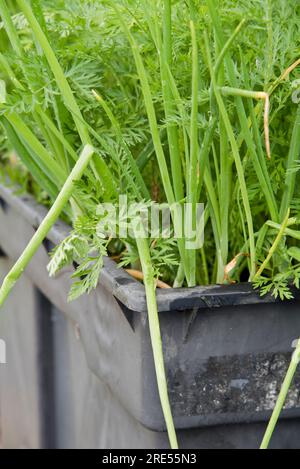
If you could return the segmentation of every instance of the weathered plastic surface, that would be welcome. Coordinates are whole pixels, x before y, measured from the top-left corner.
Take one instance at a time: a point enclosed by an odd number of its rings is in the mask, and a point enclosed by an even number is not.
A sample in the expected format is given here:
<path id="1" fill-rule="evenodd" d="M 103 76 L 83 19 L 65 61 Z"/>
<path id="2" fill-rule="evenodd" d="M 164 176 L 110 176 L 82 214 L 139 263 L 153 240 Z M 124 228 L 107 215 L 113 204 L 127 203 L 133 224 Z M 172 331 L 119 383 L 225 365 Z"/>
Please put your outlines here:
<path id="1" fill-rule="evenodd" d="M 107 258 L 97 291 L 69 305 L 66 300 L 69 287 L 71 269 L 66 269 L 55 279 L 49 279 L 46 269 L 50 244 L 59 242 L 68 233 L 68 227 L 59 221 L 49 235 L 49 240 L 39 251 L 27 269 L 25 282 L 29 282 L 28 292 L 37 287 L 38 309 L 44 319 L 34 323 L 25 323 L 26 334 L 34 334 L 37 342 L 45 344 L 42 360 L 38 361 L 39 381 L 31 381 L 32 391 L 31 396 L 39 395 L 39 415 L 32 419 L 38 436 L 30 445 L 58 447 L 133 448 L 168 448 L 163 418 L 159 404 L 148 327 L 144 288 Z M 292 343 L 300 334 L 299 302 L 280 303 L 269 297 L 262 300 L 248 285 L 158 291 L 158 302 L 172 408 L 182 448 L 257 448 L 292 353 Z M 27 243 L 46 211 L 29 198 L 18 198 L 8 189 L 0 186 L 0 246 L 11 260 L 15 260 Z M 274 447 L 299 448 L 300 410 L 299 386 L 300 378 L 299 373 L 288 398 L 283 420 L 273 440 Z M 22 293 L 15 292 L 16 303 L 25 317 L 31 307 L 22 301 Z M 20 357 L 27 360 L 30 347 L 24 351 L 17 348 Z M 8 386 L 0 364 L 1 388 Z M 14 335 L 14 326 L 6 332 L 8 338 Z M 36 373 L 36 364 L 31 365 L 31 373 Z M 0 404 L 0 423 L 3 412 Z M 13 346 L 20 347 L 19 341 Z"/>
<path id="2" fill-rule="evenodd" d="M 39 419 L 41 399 L 39 381 L 38 352 L 39 346 L 36 332 L 37 318 L 35 313 L 37 297 L 29 279 L 24 277 L 17 286 L 15 295 L 10 298 L 1 312 L 0 319 L 0 339 L 6 341 L 6 364 L 0 363 L 0 446 L 7 448 L 29 448 L 41 446 L 41 423 Z M 0 263 L 0 282 L 11 263 L 8 259 L 1 258 Z M 24 350 L 28 359 L 24 360 Z M 22 298 L 22 305 L 20 308 L 20 298 Z"/>

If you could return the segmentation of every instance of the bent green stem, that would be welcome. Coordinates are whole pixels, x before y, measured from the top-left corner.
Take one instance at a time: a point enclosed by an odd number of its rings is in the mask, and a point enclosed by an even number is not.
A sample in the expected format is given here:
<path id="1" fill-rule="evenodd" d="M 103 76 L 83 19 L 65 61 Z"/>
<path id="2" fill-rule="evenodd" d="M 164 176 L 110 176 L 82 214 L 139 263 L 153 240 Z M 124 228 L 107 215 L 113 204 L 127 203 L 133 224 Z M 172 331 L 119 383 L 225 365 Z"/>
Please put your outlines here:
<path id="1" fill-rule="evenodd" d="M 264 122 L 265 142 L 267 154 L 268 159 L 271 159 L 270 139 L 269 134 L 269 117 L 270 103 L 269 94 L 265 92 L 240 89 L 236 88 L 228 87 L 221 87 L 221 91 L 225 96 L 228 95 L 240 96 L 242 97 L 255 99 L 259 100 L 263 100 L 265 104 L 264 109 Z"/>
<path id="2" fill-rule="evenodd" d="M 41 224 L 24 251 L 19 258 L 4 280 L 0 290 L 0 308 L 4 303 L 11 291 L 45 238 L 52 227 L 58 218 L 72 195 L 74 188 L 74 182 L 79 180 L 84 172 L 94 153 L 94 148 L 90 145 L 86 145 L 83 150 L 76 164 L 64 184 L 59 194 L 48 213 Z"/>

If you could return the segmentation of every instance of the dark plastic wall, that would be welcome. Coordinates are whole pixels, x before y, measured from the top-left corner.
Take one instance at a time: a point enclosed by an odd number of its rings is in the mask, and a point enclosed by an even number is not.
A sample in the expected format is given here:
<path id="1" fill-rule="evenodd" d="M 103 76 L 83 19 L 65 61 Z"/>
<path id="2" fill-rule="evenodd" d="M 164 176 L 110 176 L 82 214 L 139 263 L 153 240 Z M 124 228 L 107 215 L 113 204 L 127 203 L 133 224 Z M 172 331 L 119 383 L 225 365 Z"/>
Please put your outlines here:
<path id="1" fill-rule="evenodd" d="M 66 235 L 68 227 L 59 222 L 31 263 L 0 316 L 1 336 L 8 342 L 8 365 L 0 365 L 0 409 L 1 441 L 2 447 L 123 448 L 167 448 L 168 444 L 158 397 L 148 327 L 144 288 L 107 259 L 97 291 L 71 304 L 66 302 L 70 281 L 70 269 L 65 270 L 55 279 L 49 279 L 46 268 L 50 243 L 57 243 Z M 158 293 L 160 317 L 172 408 L 181 448 L 250 448 L 258 446 L 292 352 L 292 342 L 300 333 L 299 301 L 280 303 L 268 298 L 263 300 L 247 285 L 236 287 L 210 287 Z M 12 261 L 16 259 L 34 232 L 45 212 L 31 198 L 16 198 L 10 190 L 0 187 L 0 246 L 7 257 L 0 259 L 0 277 L 4 275 Z M 288 398 L 284 417 L 272 442 L 274 447 L 299 448 L 299 373 Z"/>

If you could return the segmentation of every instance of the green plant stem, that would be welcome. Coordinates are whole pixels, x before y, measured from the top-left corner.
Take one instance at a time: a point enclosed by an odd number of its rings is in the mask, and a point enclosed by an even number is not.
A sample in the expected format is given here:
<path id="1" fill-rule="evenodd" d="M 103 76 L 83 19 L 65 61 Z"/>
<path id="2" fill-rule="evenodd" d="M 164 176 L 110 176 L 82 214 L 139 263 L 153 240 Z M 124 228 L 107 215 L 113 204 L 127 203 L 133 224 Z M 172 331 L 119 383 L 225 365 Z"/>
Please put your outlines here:
<path id="1" fill-rule="evenodd" d="M 254 277 L 254 281 L 255 280 L 260 277 L 270 261 L 273 255 L 274 255 L 279 244 L 284 235 L 285 231 L 287 227 L 290 215 L 290 209 L 288 209 L 288 211 L 279 231 L 279 232 L 265 260 L 258 271 L 257 272 Z"/>
<path id="2" fill-rule="evenodd" d="M 142 90 L 151 133 L 161 177 L 162 182 L 168 203 L 173 206 L 176 201 L 163 148 L 160 136 L 155 109 L 149 82 L 146 71 L 139 49 L 138 45 L 135 40 L 118 9 L 113 2 L 109 1 L 118 18 L 130 44 L 139 78 Z M 189 286 L 193 286 L 193 278 L 189 263 L 189 258 L 186 253 L 184 238 L 178 238 L 178 247 L 180 254 L 180 256 L 184 264 L 186 278 Z M 172 211 L 175 230 L 182 231 L 182 221 L 180 215 L 177 210 Z"/>
<path id="3" fill-rule="evenodd" d="M 177 272 L 176 277 L 173 284 L 173 288 L 181 288 L 183 284 L 185 276 L 184 269 L 182 262 L 179 265 Z"/>
<path id="4" fill-rule="evenodd" d="M 161 177 L 166 196 L 169 203 L 174 203 L 175 199 L 167 165 L 158 127 L 156 115 L 149 83 L 147 75 L 141 55 L 137 44 L 127 25 L 123 19 L 117 7 L 111 1 L 111 6 L 115 11 L 119 19 L 123 29 L 127 37 L 131 47 L 140 81 L 143 94 L 152 137 L 158 163 L 160 169 Z"/>
<path id="5" fill-rule="evenodd" d="M 48 171 L 44 172 L 29 152 L 20 139 L 20 135 L 16 131 L 3 115 L 0 119 L 0 122 L 5 130 L 7 137 L 20 159 L 30 172 L 34 179 L 49 196 L 53 199 L 57 196 L 58 188 L 49 177 Z"/>
<path id="6" fill-rule="evenodd" d="M 260 91 L 254 91 L 250 90 L 227 87 L 224 86 L 220 89 L 223 95 L 229 95 L 238 96 L 246 98 L 250 98 L 254 99 L 263 100 L 265 104 L 264 109 L 264 122 L 265 142 L 267 154 L 268 159 L 271 159 L 271 153 L 269 137 L 269 106 L 270 108 L 269 96 L 266 92 Z"/>
<path id="7" fill-rule="evenodd" d="M 264 151 L 262 146 L 261 135 L 257 114 L 255 110 L 253 100 L 249 98 L 248 105 L 250 113 L 250 121 L 249 125 L 252 125 L 253 133 L 256 146 L 258 154 L 258 159 L 261 163 L 261 172 L 257 172 L 257 176 L 260 183 L 261 187 L 268 186 L 268 189 L 264 191 L 265 196 L 267 204 L 269 208 L 271 216 L 273 220 L 279 222 L 279 216 L 276 207 L 277 204 L 275 196 L 268 173 Z M 240 49 L 240 55 L 242 67 L 242 71 L 246 88 L 249 89 L 251 88 L 250 83 L 250 79 L 248 67 L 247 67 L 245 62 L 244 55 Z"/>
<path id="8" fill-rule="evenodd" d="M 284 232 L 284 235 L 286 235 L 298 240 L 300 240 L 300 231 L 288 228 L 286 228 Z M 272 228 L 279 230 L 281 229 L 281 225 L 270 221 L 266 222 L 266 224 Z"/>
<path id="9" fill-rule="evenodd" d="M 37 20 L 35 17 L 29 4 L 26 0 L 17 0 L 18 5 L 28 21 L 33 32 L 43 51 L 58 85 L 60 89 L 63 98 L 69 107 L 74 113 L 73 117 L 79 133 L 84 144 L 90 143 L 89 135 L 85 127 L 79 119 L 77 119 L 77 115 L 81 115 L 81 113 L 68 82 L 60 65 L 47 38 Z"/>
<path id="10" fill-rule="evenodd" d="M 298 340 L 297 346 L 294 352 L 286 375 L 283 384 L 270 420 L 265 433 L 263 440 L 261 444 L 260 449 L 267 449 L 276 426 L 282 410 L 289 390 L 294 377 L 295 373 L 300 362 L 300 340 Z"/>
<path id="11" fill-rule="evenodd" d="M 24 89 L 22 85 L 16 77 L 11 67 L 6 58 L 3 54 L 0 53 L 0 66 L 9 79 L 16 88 L 20 89 Z"/>
<path id="12" fill-rule="evenodd" d="M 192 99 L 191 108 L 190 131 L 190 153 L 189 166 L 187 169 L 187 202 L 191 204 L 192 210 L 189 226 L 192 226 L 194 232 L 195 226 L 197 195 L 197 170 L 199 146 L 198 137 L 198 99 L 199 77 L 198 47 L 195 26 L 193 20 L 190 21 L 190 26 L 192 42 Z M 191 248 L 187 254 L 189 256 L 190 276 L 190 286 L 194 286 L 196 282 L 196 251 Z"/>
<path id="13" fill-rule="evenodd" d="M 133 156 L 127 144 L 122 135 L 121 127 L 119 123 L 115 117 L 109 106 L 103 98 L 94 90 L 92 90 L 94 96 L 103 108 L 109 119 L 115 131 L 119 141 L 129 161 L 131 168 L 131 170 L 136 180 L 136 184 L 138 185 L 142 197 L 149 201 L 150 195 L 136 161 Z"/>
<path id="14" fill-rule="evenodd" d="M 210 214 L 214 228 L 214 233 L 216 244 L 219 247 L 220 232 L 221 234 L 219 207 L 218 200 L 210 171 L 210 167 L 208 159 L 217 123 L 217 119 L 214 115 L 210 120 L 209 125 L 205 133 L 202 145 L 198 155 L 199 170 L 199 174 L 196 200 L 199 201 L 202 187 L 204 181 L 211 207 Z M 189 151 L 188 136 L 190 140 L 190 129 L 186 130 L 184 123 L 188 121 L 188 116 L 184 108 L 183 102 L 182 100 L 173 76 L 168 68 L 168 75 L 171 87 L 173 97 L 176 103 L 181 120 L 183 124 L 182 127 L 184 142 L 186 163 L 186 167 L 189 168 Z M 220 256 L 218 253 L 217 257 L 220 261 Z"/>
<path id="15" fill-rule="evenodd" d="M 247 20 L 243 19 L 236 28 L 231 36 L 227 41 L 222 49 L 219 54 L 214 67 L 214 72 L 216 77 L 218 76 L 219 70 L 223 62 L 225 56 L 227 52 L 233 43 L 239 33 L 245 24 Z"/>
<path id="16" fill-rule="evenodd" d="M 182 200 L 184 196 L 182 171 L 178 140 L 178 133 L 177 126 L 170 122 L 174 114 L 174 106 L 172 102 L 172 92 L 168 77 L 168 68 L 171 72 L 172 66 L 172 13 L 171 0 L 164 0 L 163 25 L 163 46 L 160 55 L 161 60 L 160 61 L 162 85 L 165 115 L 167 123 L 167 130 L 171 167 L 174 191 L 175 197 L 177 201 Z"/>
<path id="17" fill-rule="evenodd" d="M 294 194 L 296 182 L 296 172 L 290 171 L 293 167 L 295 163 L 299 158 L 300 154 L 300 107 L 299 105 L 296 114 L 296 118 L 294 124 L 291 141 L 287 162 L 285 183 L 284 186 L 284 191 L 281 203 L 280 212 L 281 219 L 283 217 L 289 207 Z"/>
<path id="18" fill-rule="evenodd" d="M 25 269 L 47 235 L 49 231 L 60 215 L 72 195 L 74 188 L 74 182 L 80 179 L 92 157 L 95 150 L 90 145 L 86 145 L 83 150 L 76 164 L 64 184 L 60 192 L 48 213 L 44 219 L 24 251 L 6 277 L 3 282 L 0 292 L 0 309 L 1 307 Z"/>
<path id="19" fill-rule="evenodd" d="M 26 145 L 31 151 L 30 152 L 32 157 L 40 167 L 49 177 L 57 186 L 57 187 L 61 187 L 65 179 L 66 174 L 63 168 L 52 157 L 46 149 L 40 142 L 23 120 L 17 113 L 13 112 L 6 112 L 5 117 L 7 120 L 13 127 L 18 135 Z"/>
<path id="20" fill-rule="evenodd" d="M 259 180 L 268 205 L 269 212 L 272 220 L 278 222 L 279 217 L 277 205 L 267 169 L 266 158 L 261 159 L 257 153 L 255 145 L 249 127 L 249 125 L 244 106 L 243 101 L 241 96 L 235 96 L 235 101 L 238 118 L 241 126 L 243 139 L 244 139 L 246 143 L 251 156 L 256 173 Z M 206 0 L 208 8 L 216 34 L 220 49 L 225 42 L 222 26 L 218 14 L 218 6 L 215 0 Z M 238 81 L 236 75 L 235 65 L 227 50 L 224 56 L 224 61 L 228 73 L 229 81 L 233 88 L 238 88 Z"/>
<path id="21" fill-rule="evenodd" d="M 45 125 L 40 115 L 37 111 L 33 111 L 32 116 L 39 129 L 47 147 L 48 147 L 53 155 L 55 155 L 55 159 L 60 167 L 58 168 L 63 168 L 69 174 L 69 169 L 66 164 L 65 155 L 60 144 L 60 142 L 55 139 L 53 135 Z"/>
<path id="22" fill-rule="evenodd" d="M 234 96 L 238 96 L 255 99 L 262 99 L 266 93 L 257 91 L 247 90 L 225 86 L 220 88 L 221 91 L 224 96 L 228 96 L 232 95 Z"/>
<path id="23" fill-rule="evenodd" d="M 170 444 L 172 449 L 177 449 L 178 447 L 177 439 L 169 400 L 166 375 L 164 363 L 162 343 L 159 320 L 156 297 L 155 279 L 150 254 L 148 239 L 146 238 L 137 237 L 136 241 L 137 245 L 143 272 L 147 303 L 150 334 L 155 366 L 159 395 L 162 408 L 167 428 Z"/>
<path id="24" fill-rule="evenodd" d="M 250 270 L 250 280 L 254 277 L 256 268 L 255 245 L 252 216 L 251 211 L 243 168 L 242 162 L 240 156 L 238 147 L 228 114 L 218 88 L 212 65 L 210 51 L 207 34 L 204 35 L 205 39 L 206 51 L 214 92 L 221 116 L 224 123 L 232 151 L 238 176 L 241 193 L 248 227 L 251 265 Z"/>
<path id="25" fill-rule="evenodd" d="M 208 157 L 210 152 L 217 123 L 217 117 L 211 117 L 207 130 L 206 130 L 201 148 L 199 152 L 199 174 L 197 192 L 197 201 L 199 201 L 201 194 L 204 178 L 204 176 L 208 162 Z"/>
<path id="26" fill-rule="evenodd" d="M 78 155 L 70 144 L 66 139 L 63 134 L 56 126 L 53 121 L 41 107 L 37 105 L 36 108 L 36 112 L 40 117 L 43 122 L 45 127 L 47 128 L 47 132 L 52 135 L 52 138 L 56 140 L 56 144 L 60 143 L 61 147 L 63 147 L 66 153 L 71 157 L 74 162 L 76 162 L 78 158 Z M 92 176 L 90 171 L 89 177 L 93 177 Z"/>
<path id="27" fill-rule="evenodd" d="M 207 261 L 205 250 L 203 247 L 200 250 L 201 259 L 203 268 L 204 281 L 204 285 L 209 285 L 209 277 Z"/>
<path id="28" fill-rule="evenodd" d="M 264 245 L 265 239 L 268 232 L 268 228 L 267 224 L 264 224 L 260 230 L 259 230 L 257 238 L 256 247 L 257 258 L 259 258 Z M 281 225 L 278 225 L 280 230 L 281 226 Z"/>
<path id="29" fill-rule="evenodd" d="M 229 152 L 227 135 L 225 125 L 221 118 L 219 120 L 220 148 L 220 172 L 216 159 L 215 151 L 213 151 L 216 173 L 218 193 L 219 193 L 220 211 L 220 239 L 218 240 L 219 250 L 217 253 L 217 283 L 223 283 L 224 279 L 224 271 L 228 258 L 228 246 L 229 240 L 228 236 L 229 220 L 229 209 L 231 197 L 232 175 L 232 165 L 233 161 Z M 216 45 L 216 49 L 218 53 L 218 57 L 214 66 L 214 73 L 218 84 L 221 88 L 225 82 L 223 61 L 227 52 L 230 48 L 245 23 L 244 18 L 237 27 L 222 49 L 218 51 L 218 40 Z M 213 86 L 211 82 L 211 96 L 210 100 L 211 109 L 215 110 L 215 99 L 213 93 Z"/>
<path id="30" fill-rule="evenodd" d="M 5 0 L 0 0 L 0 15 L 2 19 L 4 26 L 12 47 L 15 52 L 18 56 L 22 56 L 22 48 L 20 42 L 10 15 L 10 13 Z"/>
<path id="31" fill-rule="evenodd" d="M 196 202 L 197 194 L 197 178 L 195 177 L 197 173 L 198 153 L 199 149 L 198 134 L 198 103 L 199 73 L 198 50 L 195 26 L 194 22 L 191 19 L 190 24 L 192 43 L 192 96 L 191 111 L 190 134 L 190 156 L 188 172 L 188 183 L 187 198 L 189 202 L 194 204 Z"/>
<path id="32" fill-rule="evenodd" d="M 274 63 L 273 54 L 273 36 L 272 13 L 272 0 L 268 0 L 264 3 L 266 3 L 266 9 L 265 13 L 267 30 L 267 42 L 265 50 L 266 52 L 266 59 L 267 65 L 265 68 L 265 82 L 267 85 L 270 81 L 270 80 L 273 75 L 273 67 Z"/>
<path id="33" fill-rule="evenodd" d="M 217 284 L 223 284 L 225 277 L 225 267 L 228 263 L 229 241 L 229 221 L 230 203 L 232 195 L 231 191 L 233 167 L 233 159 L 230 153 L 225 123 L 220 115 L 219 122 L 220 143 L 219 148 L 220 162 L 218 164 L 216 152 L 213 150 L 215 168 L 215 172 L 217 180 L 217 184 L 218 198 L 220 206 L 220 253 L 218 257 Z M 214 70 L 216 81 L 219 87 L 223 86 L 225 82 L 225 72 L 223 62 L 219 62 L 221 56 L 225 57 L 226 51 L 226 44 L 220 52 L 218 41 L 216 42 L 216 50 L 218 53 L 218 58 Z M 214 110 L 215 106 L 215 99 L 212 93 L 211 95 L 211 109 Z M 213 87 L 211 86 L 211 90 L 213 94 Z"/>
<path id="34" fill-rule="evenodd" d="M 151 138 L 144 148 L 139 154 L 136 159 L 136 162 L 138 167 L 141 172 L 145 169 L 147 165 L 150 161 L 154 154 L 154 149 L 153 140 L 152 142 Z M 160 131 L 161 136 L 161 140 L 165 132 Z"/>
<path id="35" fill-rule="evenodd" d="M 26 0 L 17 0 L 18 5 L 28 21 L 36 39 L 41 47 L 56 81 L 57 86 L 60 90 L 62 98 L 66 107 L 71 113 L 82 142 L 84 145 L 91 144 L 91 141 L 89 133 L 83 119 L 80 109 L 69 84 L 52 48 L 44 32 L 38 22 L 29 4 Z M 91 163 L 92 168 L 96 178 L 101 180 L 104 186 L 105 184 L 105 175 L 111 172 L 101 156 L 98 153 Z"/>
<path id="36" fill-rule="evenodd" d="M 186 127 L 185 123 L 188 122 L 188 116 L 186 111 L 175 80 L 168 66 L 167 68 L 168 81 L 172 95 L 179 113 L 181 121 L 181 127 L 183 136 L 184 144 L 184 157 L 182 157 L 182 164 L 184 172 L 184 178 L 187 179 L 187 169 L 189 166 L 189 143 L 188 134 L 189 130 Z"/>

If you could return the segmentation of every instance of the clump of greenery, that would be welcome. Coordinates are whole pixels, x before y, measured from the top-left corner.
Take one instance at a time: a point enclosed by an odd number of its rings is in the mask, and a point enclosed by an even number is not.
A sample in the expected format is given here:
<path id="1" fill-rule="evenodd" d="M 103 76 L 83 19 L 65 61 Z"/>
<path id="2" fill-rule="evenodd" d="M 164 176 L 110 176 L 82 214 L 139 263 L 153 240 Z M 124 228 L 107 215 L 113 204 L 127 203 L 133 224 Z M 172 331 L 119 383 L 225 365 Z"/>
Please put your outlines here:
<path id="1" fill-rule="evenodd" d="M 188 254 L 180 241 L 171 248 L 178 261 L 158 272 L 164 281 L 171 284 L 178 278 L 176 268 L 185 273 L 178 285 L 188 285 L 236 282 L 251 278 L 255 286 L 282 298 L 291 297 L 290 283 L 297 279 L 297 261 L 290 251 L 297 239 L 297 231 L 288 227 L 274 255 L 258 279 L 256 274 L 266 257 L 287 212 L 291 207 L 291 223 L 296 224 L 300 198 L 297 186 L 299 150 L 298 108 L 292 100 L 293 80 L 297 78 L 297 67 L 285 73 L 298 59 L 298 24 L 293 2 L 226 1 L 220 2 L 152 2 L 151 7 L 142 1 L 92 2 L 78 0 L 74 2 L 31 2 L 38 24 L 35 30 L 19 4 L 1 3 L 10 7 L 11 28 L 3 20 L 1 34 L 5 39 L 1 57 L 1 76 L 6 89 L 5 100 L 1 106 L 1 121 L 8 139 L 1 144 L 20 158 L 30 173 L 12 171 L 6 161 L 6 170 L 26 188 L 38 195 L 36 181 L 41 190 L 40 200 L 45 200 L 45 193 L 54 200 L 83 143 L 92 143 L 97 153 L 93 168 L 84 181 L 87 194 L 97 194 L 83 212 L 92 219 L 98 202 L 116 200 L 120 193 L 127 193 L 131 201 L 205 202 L 205 248 Z M 123 252 L 130 265 L 136 257 L 135 247 L 128 251 L 125 243 L 109 242 L 107 248 L 113 255 Z M 269 132 L 270 149 L 266 148 L 263 92 L 270 99 Z M 40 43 L 38 27 L 48 41 L 47 53 Z M 204 34 L 208 36 L 209 52 L 204 45 Z M 70 220 L 74 221 L 73 212 L 68 211 Z M 214 69 L 210 70 L 210 59 Z"/>
<path id="2" fill-rule="evenodd" d="M 68 263 L 77 262 L 70 300 L 96 287 L 101 270 L 103 255 L 110 254 L 120 259 L 120 264 L 142 272 L 148 301 L 150 329 L 158 376 L 165 377 L 155 297 L 155 278 L 177 287 L 250 281 L 265 294 L 270 293 L 282 299 L 292 299 L 291 283 L 299 289 L 300 269 L 300 251 L 297 246 L 300 203 L 299 167 L 300 153 L 300 108 L 292 99 L 299 60 L 299 6 L 292 0 L 192 0 L 116 1 L 70 0 L 46 1 L 0 1 L 1 30 L 0 63 L 0 98 L 1 148 L 6 156 L 2 163 L 3 173 L 10 175 L 25 188 L 50 205 L 60 197 L 61 191 L 83 148 L 93 146 L 94 156 L 79 182 L 73 185 L 69 204 L 60 207 L 64 217 L 74 224 L 72 233 L 54 252 L 49 267 L 51 276 Z M 118 203 L 118 196 L 125 193 L 129 202 L 146 202 L 191 203 L 194 211 L 198 201 L 205 203 L 205 245 L 200 249 L 187 249 L 184 240 L 120 238 L 116 240 L 97 232 L 97 205 L 104 202 Z M 177 445 L 165 383 L 159 378 L 159 389 L 172 447 Z M 21 170 L 11 169 L 11 154 L 23 165 Z M 173 220 L 174 229 L 180 223 L 175 213 Z"/>

